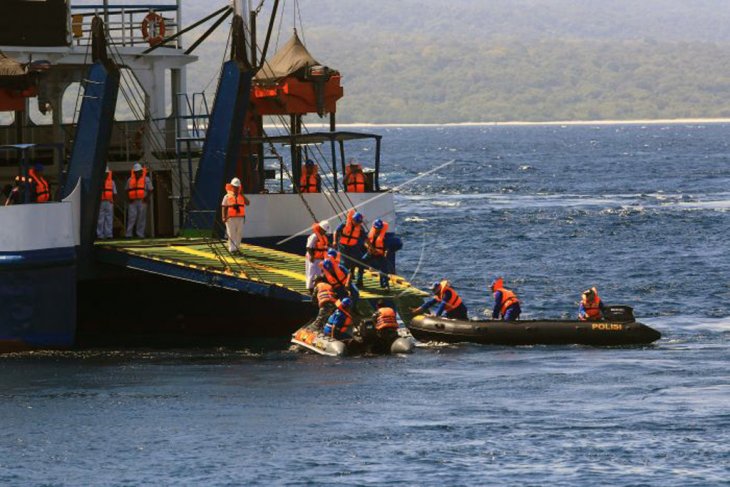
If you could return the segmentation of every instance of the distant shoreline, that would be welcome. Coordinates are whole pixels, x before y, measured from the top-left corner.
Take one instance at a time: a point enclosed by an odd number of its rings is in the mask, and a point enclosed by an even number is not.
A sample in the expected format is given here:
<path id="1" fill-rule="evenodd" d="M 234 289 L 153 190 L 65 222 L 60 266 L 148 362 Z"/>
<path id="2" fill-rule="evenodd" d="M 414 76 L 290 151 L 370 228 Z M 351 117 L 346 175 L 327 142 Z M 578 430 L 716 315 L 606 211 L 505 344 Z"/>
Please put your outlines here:
<path id="1" fill-rule="evenodd" d="M 714 118 L 710 119 L 702 118 L 691 118 L 687 119 L 651 119 L 629 120 L 605 120 L 583 121 L 557 121 L 535 122 L 518 121 L 500 122 L 469 122 L 447 123 L 367 123 L 363 122 L 338 124 L 338 127 L 431 127 L 454 126 L 569 126 L 612 125 L 632 125 L 701 124 L 730 123 L 730 118 Z M 320 125 L 329 127 L 329 123 L 323 123 Z M 310 122 L 309 125 L 314 126 L 319 124 Z"/>

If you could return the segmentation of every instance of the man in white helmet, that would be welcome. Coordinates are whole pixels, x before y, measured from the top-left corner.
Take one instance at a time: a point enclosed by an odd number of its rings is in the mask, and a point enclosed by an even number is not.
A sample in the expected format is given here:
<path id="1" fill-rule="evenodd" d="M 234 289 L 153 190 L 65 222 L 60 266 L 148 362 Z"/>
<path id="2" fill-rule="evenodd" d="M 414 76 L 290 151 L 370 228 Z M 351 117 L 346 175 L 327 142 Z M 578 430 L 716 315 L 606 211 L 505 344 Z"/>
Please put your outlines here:
<path id="1" fill-rule="evenodd" d="M 328 221 L 324 220 L 318 223 L 314 223 L 312 226 L 313 233 L 308 237 L 306 245 L 305 265 L 306 287 L 311 292 L 314 288 L 316 277 L 322 275 L 322 270 L 320 265 L 323 261 L 329 246 L 328 234 L 330 230 Z"/>
<path id="2" fill-rule="evenodd" d="M 239 178 L 234 177 L 229 184 L 226 184 L 226 194 L 223 199 L 221 207 L 222 213 L 222 220 L 225 224 L 228 241 L 228 249 L 230 253 L 240 254 L 240 246 L 243 234 L 243 226 L 245 221 L 246 205 L 250 204 L 249 200 L 241 193 L 241 182 Z"/>
<path id="3" fill-rule="evenodd" d="M 125 236 L 130 239 L 135 232 L 137 237 L 141 238 L 145 238 L 147 205 L 150 195 L 154 189 L 150 179 L 147 175 L 147 167 L 143 168 L 141 164 L 135 163 L 132 169 L 131 174 L 126 183 L 125 190 L 129 201 Z"/>

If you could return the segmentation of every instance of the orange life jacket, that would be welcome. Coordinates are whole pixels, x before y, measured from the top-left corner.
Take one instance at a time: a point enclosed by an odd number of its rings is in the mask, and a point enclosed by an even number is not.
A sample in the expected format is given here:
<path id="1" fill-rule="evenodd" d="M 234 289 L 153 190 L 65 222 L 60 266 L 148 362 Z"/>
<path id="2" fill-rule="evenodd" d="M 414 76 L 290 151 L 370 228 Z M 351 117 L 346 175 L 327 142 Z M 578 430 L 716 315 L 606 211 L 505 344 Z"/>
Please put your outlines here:
<path id="1" fill-rule="evenodd" d="M 584 295 L 583 293 L 581 301 L 585 311 L 586 317 L 580 319 L 591 320 L 598 320 L 602 318 L 602 315 L 600 307 L 601 306 L 601 302 L 600 298 L 594 288 L 594 300 L 591 302 L 587 301 L 585 293 Z"/>
<path id="2" fill-rule="evenodd" d="M 359 241 L 362 231 L 362 223 L 354 223 L 353 217 L 355 213 L 355 209 L 351 209 L 348 213 L 345 227 L 343 229 L 339 241 L 340 244 L 347 247 L 355 246 Z"/>
<path id="3" fill-rule="evenodd" d="M 377 257 L 381 257 L 385 255 L 385 248 L 384 239 L 389 226 L 387 222 L 383 222 L 383 227 L 379 230 L 372 227 L 369 232 L 368 238 L 368 242 L 369 252 L 372 256 Z"/>
<path id="4" fill-rule="evenodd" d="M 318 304 L 319 307 L 321 307 L 328 302 L 335 303 L 337 302 L 337 297 L 333 290 L 332 286 L 328 283 L 320 282 L 315 287 Z"/>
<path id="5" fill-rule="evenodd" d="M 113 201 L 113 180 L 111 172 L 107 172 L 107 174 L 101 196 L 101 201 Z"/>
<path id="6" fill-rule="evenodd" d="M 318 187 L 318 170 L 317 166 L 309 166 L 303 165 L 300 180 L 299 187 L 300 193 L 314 193 L 318 192 L 317 185 Z M 312 169 L 311 173 L 307 173 L 307 167 L 311 167 Z"/>
<path id="7" fill-rule="evenodd" d="M 362 171 L 362 167 L 358 164 L 349 164 L 346 168 L 345 186 L 347 192 L 360 193 L 365 193 L 365 176 Z"/>
<path id="8" fill-rule="evenodd" d="M 500 312 L 503 317 L 508 308 L 514 304 L 519 303 L 519 299 L 517 297 L 515 293 L 508 289 L 504 288 L 501 288 L 494 292 L 502 292 L 502 302 Z"/>
<path id="9" fill-rule="evenodd" d="M 131 175 L 129 180 L 128 189 L 128 196 L 130 201 L 144 199 L 145 195 L 146 178 L 147 174 L 147 168 L 143 168 L 142 175 L 138 180 L 134 171 L 131 171 Z"/>
<path id="10" fill-rule="evenodd" d="M 333 268 L 332 272 L 329 271 L 322 266 L 323 274 L 328 283 L 334 288 L 347 287 L 349 283 L 349 273 L 343 271 L 340 266 L 333 263 Z"/>
<path id="11" fill-rule="evenodd" d="M 441 283 L 434 297 L 440 302 L 443 301 L 443 296 L 447 290 L 451 292 L 451 297 L 449 301 L 445 301 L 445 308 L 447 312 L 454 310 L 462 304 L 462 300 L 456 292 L 450 285 L 448 281 L 444 280 Z"/>
<path id="12" fill-rule="evenodd" d="M 49 201 L 50 197 L 49 185 L 45 179 L 40 175 L 36 173 L 34 169 L 31 168 L 29 171 L 29 177 L 31 181 L 35 183 L 36 202 L 41 203 Z"/>
<path id="13" fill-rule="evenodd" d="M 245 217 L 245 201 L 244 197 L 240 192 L 236 194 L 234 187 L 230 184 L 226 184 L 225 188 L 227 192 L 225 203 L 223 206 L 226 208 L 226 214 L 227 218 L 240 217 Z"/>
<path id="14" fill-rule="evenodd" d="M 352 323 L 352 316 L 348 310 L 342 306 L 341 301 L 337 299 L 336 305 L 338 310 L 340 310 L 346 317 L 345 321 L 342 325 L 337 331 L 343 334 L 346 334 L 349 328 Z M 333 335 L 335 330 L 333 326 Z"/>
<path id="15" fill-rule="evenodd" d="M 327 250 L 329 245 L 328 237 L 326 235 L 324 231 L 318 223 L 314 223 L 312 226 L 312 230 L 317 235 L 317 239 L 314 245 L 313 252 L 312 256 L 313 260 L 321 260 L 325 259 Z"/>
<path id="16" fill-rule="evenodd" d="M 383 307 L 378 309 L 376 324 L 375 326 L 376 330 L 380 330 L 388 328 L 398 328 L 398 324 L 395 311 L 389 307 Z"/>

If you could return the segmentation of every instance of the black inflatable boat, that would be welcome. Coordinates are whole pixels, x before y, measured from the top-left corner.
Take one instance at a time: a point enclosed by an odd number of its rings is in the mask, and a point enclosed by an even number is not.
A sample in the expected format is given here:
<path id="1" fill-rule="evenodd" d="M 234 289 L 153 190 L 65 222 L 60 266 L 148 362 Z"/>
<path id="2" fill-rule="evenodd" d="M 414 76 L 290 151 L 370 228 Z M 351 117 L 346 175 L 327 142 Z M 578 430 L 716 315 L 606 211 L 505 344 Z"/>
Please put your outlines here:
<path id="1" fill-rule="evenodd" d="M 420 315 L 413 318 L 409 327 L 413 336 L 420 341 L 457 342 L 471 342 L 496 345 L 577 344 L 599 346 L 610 346 L 648 344 L 661 338 L 661 334 L 650 327 L 635 321 L 632 308 L 627 306 L 607 306 L 604 310 L 605 320 L 592 322 L 575 320 L 522 320 L 510 322 L 489 320 L 479 321 L 466 321 L 449 319 L 430 315 Z"/>

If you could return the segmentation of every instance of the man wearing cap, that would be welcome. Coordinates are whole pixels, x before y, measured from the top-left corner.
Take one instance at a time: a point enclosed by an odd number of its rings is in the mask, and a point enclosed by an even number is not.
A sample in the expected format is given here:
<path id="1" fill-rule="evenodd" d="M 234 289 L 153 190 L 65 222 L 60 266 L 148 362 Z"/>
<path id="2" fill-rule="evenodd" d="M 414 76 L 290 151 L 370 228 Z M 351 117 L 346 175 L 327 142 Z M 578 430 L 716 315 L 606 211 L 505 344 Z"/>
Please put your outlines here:
<path id="1" fill-rule="evenodd" d="M 42 175 L 43 171 L 43 165 L 37 162 L 29 171 L 29 178 L 32 185 L 33 194 L 35 195 L 33 200 L 38 203 L 44 203 L 50 201 L 50 190 L 49 185 Z"/>
<path id="2" fill-rule="evenodd" d="M 330 229 L 328 221 L 324 220 L 312 225 L 313 232 L 308 238 L 306 244 L 305 266 L 306 286 L 311 293 L 314 287 L 316 277 L 322 275 L 322 269 L 320 265 L 325 258 L 329 243 L 327 235 Z"/>
<path id="3" fill-rule="evenodd" d="M 368 232 L 363 227 L 363 215 L 351 208 L 347 213 L 346 222 L 339 225 L 335 232 L 334 238 L 334 242 L 338 243 L 340 252 L 345 258 L 342 262 L 349 268 L 352 275 L 357 275 L 357 286 L 363 286 L 363 265 L 361 260 L 364 252 L 364 243 Z"/>
<path id="4" fill-rule="evenodd" d="M 243 226 L 245 221 L 246 205 L 250 204 L 249 200 L 241 193 L 241 182 L 239 178 L 235 177 L 225 186 L 226 192 L 221 205 L 222 219 L 226 227 L 226 232 L 228 240 L 228 249 L 230 253 L 240 254 L 240 246 L 243 234 Z"/>
<path id="5" fill-rule="evenodd" d="M 117 193 L 116 185 L 112 177 L 112 173 L 107 165 L 106 172 L 106 177 L 102 189 L 97 228 L 97 238 L 102 239 L 109 239 L 113 238 L 113 226 L 114 198 Z"/>
<path id="6" fill-rule="evenodd" d="M 147 175 L 147 167 L 143 168 L 141 164 L 135 163 L 125 186 L 125 190 L 129 201 L 125 236 L 130 239 L 135 232 L 138 238 L 145 238 L 147 206 L 150 194 L 154 189 L 150 179 Z"/>
<path id="7" fill-rule="evenodd" d="M 300 193 L 317 193 L 321 191 L 321 179 L 318 173 L 317 165 L 311 159 L 307 159 L 304 165 L 302 165 L 302 170 L 299 187 Z"/>

